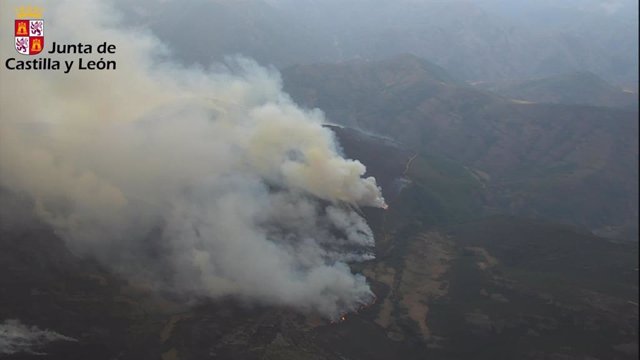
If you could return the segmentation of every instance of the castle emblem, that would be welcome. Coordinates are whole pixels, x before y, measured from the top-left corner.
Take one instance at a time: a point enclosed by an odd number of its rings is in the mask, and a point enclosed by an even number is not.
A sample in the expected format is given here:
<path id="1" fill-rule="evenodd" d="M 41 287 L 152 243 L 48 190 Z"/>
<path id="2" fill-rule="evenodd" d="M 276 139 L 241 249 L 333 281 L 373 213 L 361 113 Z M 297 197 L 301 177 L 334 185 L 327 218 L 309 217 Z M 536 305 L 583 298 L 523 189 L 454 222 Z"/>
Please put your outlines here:
<path id="1" fill-rule="evenodd" d="M 22 6 L 18 8 L 17 7 L 14 31 L 15 45 L 16 50 L 21 54 L 28 55 L 35 55 L 40 53 L 44 48 L 44 21 L 42 18 L 43 12 L 42 8 L 31 6 Z"/>

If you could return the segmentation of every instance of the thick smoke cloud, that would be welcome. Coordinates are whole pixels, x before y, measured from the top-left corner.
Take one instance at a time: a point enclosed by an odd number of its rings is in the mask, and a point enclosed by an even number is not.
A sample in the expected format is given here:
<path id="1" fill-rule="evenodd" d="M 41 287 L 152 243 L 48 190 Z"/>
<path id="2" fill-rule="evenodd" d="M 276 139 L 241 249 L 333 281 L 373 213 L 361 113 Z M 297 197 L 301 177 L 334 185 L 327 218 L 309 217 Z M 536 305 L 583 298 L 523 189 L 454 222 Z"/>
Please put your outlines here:
<path id="1" fill-rule="evenodd" d="M 371 300 L 372 294 L 363 276 L 352 273 L 346 262 L 372 259 L 373 235 L 363 219 L 353 210 L 354 206 L 385 206 L 375 179 L 363 177 L 366 169 L 359 161 L 341 158 L 332 133 L 323 127 L 323 113 L 298 108 L 282 90 L 278 74 L 240 57 L 208 69 L 183 68 L 170 62 L 162 44 L 143 29 L 126 28 L 111 7 L 95 1 L 58 1 L 45 4 L 46 42 L 95 44 L 104 41 L 117 44 L 117 71 L 6 71 L 0 71 L 0 182 L 3 187 L 30 194 L 36 201 L 36 213 L 54 226 L 75 252 L 94 256 L 138 282 L 195 296 L 238 296 L 255 301 L 289 305 L 334 316 Z M 10 28 L 14 7 L 21 4 L 2 1 L 2 29 Z M 5 43 L 0 51 L 3 59 L 17 56 Z M 94 55 L 53 55 L 60 60 Z"/>

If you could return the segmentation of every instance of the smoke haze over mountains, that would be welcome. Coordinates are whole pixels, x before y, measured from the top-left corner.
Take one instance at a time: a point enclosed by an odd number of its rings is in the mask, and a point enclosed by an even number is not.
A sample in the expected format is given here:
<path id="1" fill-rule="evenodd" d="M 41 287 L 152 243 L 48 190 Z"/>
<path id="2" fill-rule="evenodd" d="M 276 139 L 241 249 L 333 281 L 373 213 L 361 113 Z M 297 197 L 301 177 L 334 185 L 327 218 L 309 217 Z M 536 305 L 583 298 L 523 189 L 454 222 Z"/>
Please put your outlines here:
<path id="1" fill-rule="evenodd" d="M 143 6 L 122 5 L 131 13 L 130 21 L 148 24 L 175 52 L 176 56 L 189 63 L 207 64 L 229 54 L 244 54 L 262 63 L 284 67 L 294 64 L 345 61 L 355 59 L 380 60 L 404 53 L 410 53 L 434 62 L 462 80 L 475 81 L 490 81 L 538 78 L 579 71 L 591 72 L 617 85 L 637 86 L 638 20 L 638 2 L 631 0 L 610 1 L 598 0 L 583 1 L 479 0 L 472 1 L 386 0 L 315 1 L 307 0 L 281 0 L 219 1 L 199 0 L 186 3 L 178 1 L 151 2 Z"/>
<path id="2" fill-rule="evenodd" d="M 348 360 L 499 359 L 638 359 L 638 1 L 630 0 L 142 0 L 2 0 L 0 8 L 0 80 L 0 359 L 120 360 L 283 359 Z M 20 36 L 44 28 L 44 47 L 37 55 L 24 54 L 25 45 L 41 44 Z M 100 52 L 108 44 L 115 46 L 115 53 Z"/>

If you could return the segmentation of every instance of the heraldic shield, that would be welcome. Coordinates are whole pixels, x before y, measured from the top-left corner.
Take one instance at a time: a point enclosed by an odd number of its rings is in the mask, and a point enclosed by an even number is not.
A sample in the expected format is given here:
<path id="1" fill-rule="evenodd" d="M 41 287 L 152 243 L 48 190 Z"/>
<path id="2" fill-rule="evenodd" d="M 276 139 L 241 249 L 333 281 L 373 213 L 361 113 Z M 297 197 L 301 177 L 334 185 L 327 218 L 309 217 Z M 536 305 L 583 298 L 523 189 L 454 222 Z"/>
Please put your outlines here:
<path id="1" fill-rule="evenodd" d="M 16 19 L 14 32 L 15 40 L 15 48 L 20 54 L 29 55 L 35 55 L 40 53 L 44 48 L 44 19 Z"/>

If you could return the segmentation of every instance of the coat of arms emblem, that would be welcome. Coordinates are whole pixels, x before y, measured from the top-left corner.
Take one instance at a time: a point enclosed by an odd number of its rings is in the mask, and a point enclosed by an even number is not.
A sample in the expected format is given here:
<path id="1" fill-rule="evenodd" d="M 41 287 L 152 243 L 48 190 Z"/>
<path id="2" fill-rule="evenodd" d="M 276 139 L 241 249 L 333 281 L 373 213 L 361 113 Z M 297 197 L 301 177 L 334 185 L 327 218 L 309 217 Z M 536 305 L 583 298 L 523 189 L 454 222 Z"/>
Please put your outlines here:
<path id="1" fill-rule="evenodd" d="M 15 48 L 20 54 L 29 55 L 35 55 L 40 53 L 44 48 L 44 21 L 42 17 L 43 12 L 41 8 L 30 6 L 22 6 L 17 9 L 17 15 L 15 21 L 14 35 L 15 39 Z"/>

